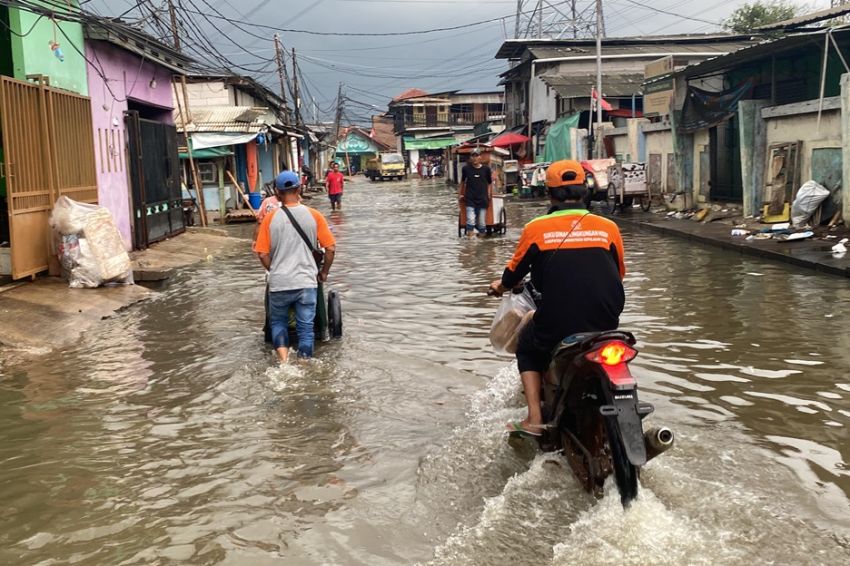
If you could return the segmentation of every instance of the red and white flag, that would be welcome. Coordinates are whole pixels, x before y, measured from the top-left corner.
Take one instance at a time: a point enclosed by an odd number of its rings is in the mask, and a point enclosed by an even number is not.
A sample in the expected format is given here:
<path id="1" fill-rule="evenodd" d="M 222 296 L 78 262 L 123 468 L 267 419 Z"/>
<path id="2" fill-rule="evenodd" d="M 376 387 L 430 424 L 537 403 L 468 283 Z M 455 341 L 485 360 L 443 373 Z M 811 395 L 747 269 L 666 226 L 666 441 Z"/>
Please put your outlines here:
<path id="1" fill-rule="evenodd" d="M 602 110 L 609 111 L 613 110 L 613 106 L 603 98 L 599 97 L 595 88 L 595 86 L 592 90 L 591 96 L 594 103 L 594 108 L 597 98 L 599 98 L 601 104 Z"/>

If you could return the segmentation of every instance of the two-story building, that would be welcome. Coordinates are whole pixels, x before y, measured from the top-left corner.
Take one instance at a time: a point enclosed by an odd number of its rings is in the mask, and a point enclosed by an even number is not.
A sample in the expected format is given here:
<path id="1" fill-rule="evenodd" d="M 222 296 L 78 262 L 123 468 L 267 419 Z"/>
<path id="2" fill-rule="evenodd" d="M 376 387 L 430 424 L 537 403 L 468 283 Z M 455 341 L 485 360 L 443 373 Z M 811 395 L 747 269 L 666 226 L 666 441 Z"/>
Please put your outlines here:
<path id="1" fill-rule="evenodd" d="M 549 126 L 563 116 L 578 114 L 577 128 L 588 129 L 592 126 L 591 106 L 592 92 L 597 82 L 596 45 L 594 39 L 510 39 L 503 43 L 496 55 L 496 59 L 506 59 L 512 67 L 501 75 L 505 91 L 506 127 L 524 131 L 531 139 L 532 156 L 542 155 Z M 612 106 L 603 116 L 604 121 L 615 122 L 642 115 L 642 88 L 646 64 L 670 54 L 687 65 L 736 51 L 753 43 L 750 37 L 725 34 L 685 35 L 651 36 L 635 38 L 604 38 L 602 45 L 601 57 L 602 73 L 602 97 Z"/>
<path id="2" fill-rule="evenodd" d="M 443 155 L 446 148 L 464 142 L 485 131 L 500 132 L 504 127 L 504 93 L 500 91 L 486 92 L 473 92 L 451 91 L 429 94 L 417 89 L 411 89 L 391 100 L 387 114 L 392 117 L 398 150 L 403 153 L 408 164 L 415 165 L 421 156 Z"/>

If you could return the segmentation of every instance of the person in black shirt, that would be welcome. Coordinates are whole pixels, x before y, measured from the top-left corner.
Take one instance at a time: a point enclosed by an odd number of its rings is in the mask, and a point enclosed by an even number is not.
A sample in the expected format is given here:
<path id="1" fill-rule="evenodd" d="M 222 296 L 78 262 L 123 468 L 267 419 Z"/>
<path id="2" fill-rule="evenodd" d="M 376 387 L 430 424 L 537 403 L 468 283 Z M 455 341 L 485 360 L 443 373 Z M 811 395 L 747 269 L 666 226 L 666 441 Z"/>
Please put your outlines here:
<path id="1" fill-rule="evenodd" d="M 486 233 L 486 214 L 492 195 L 493 185 L 492 174 L 489 167 L 481 164 L 481 152 L 477 147 L 471 153 L 469 162 L 462 169 L 459 199 L 466 207 L 466 235 L 472 237 L 476 228 L 480 237 Z"/>

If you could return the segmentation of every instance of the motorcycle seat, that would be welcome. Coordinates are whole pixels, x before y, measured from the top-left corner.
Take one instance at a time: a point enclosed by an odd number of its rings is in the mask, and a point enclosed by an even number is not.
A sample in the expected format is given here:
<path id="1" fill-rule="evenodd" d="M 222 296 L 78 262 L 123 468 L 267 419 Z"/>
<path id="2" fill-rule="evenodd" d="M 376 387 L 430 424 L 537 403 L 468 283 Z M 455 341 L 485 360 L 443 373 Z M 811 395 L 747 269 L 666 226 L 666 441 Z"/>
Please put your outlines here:
<path id="1" fill-rule="evenodd" d="M 616 330 L 614 331 L 598 331 L 578 333 L 569 336 L 563 339 L 554 349 L 553 355 L 557 356 L 578 349 L 582 349 L 587 345 L 606 340 L 623 340 L 630 344 L 635 344 L 635 339 L 631 333 Z"/>

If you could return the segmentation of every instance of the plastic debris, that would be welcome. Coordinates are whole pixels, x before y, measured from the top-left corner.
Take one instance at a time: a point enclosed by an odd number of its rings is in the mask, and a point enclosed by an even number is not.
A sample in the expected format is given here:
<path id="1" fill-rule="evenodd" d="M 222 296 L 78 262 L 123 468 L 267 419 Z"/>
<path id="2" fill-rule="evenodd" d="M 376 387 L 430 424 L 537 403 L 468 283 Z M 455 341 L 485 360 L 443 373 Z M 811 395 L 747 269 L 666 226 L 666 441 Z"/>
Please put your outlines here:
<path id="1" fill-rule="evenodd" d="M 751 234 L 751 232 L 750 231 L 745 229 L 736 228 L 731 230 L 731 236 L 735 237 L 738 236 L 747 236 Z"/>
<path id="2" fill-rule="evenodd" d="M 792 204 L 791 211 L 791 219 L 793 225 L 799 227 L 808 221 L 817 209 L 830 195 L 830 191 L 815 181 L 811 180 L 803 184 L 797 193 Z"/>
<path id="3" fill-rule="evenodd" d="M 848 238 L 843 238 L 836 244 L 832 248 L 832 252 L 834 256 L 839 257 L 843 257 L 847 251 L 846 243 L 848 242 Z"/>
<path id="4" fill-rule="evenodd" d="M 77 202 L 62 195 L 56 202 L 50 218 L 50 224 L 57 236 L 59 260 L 71 288 L 93 288 L 106 284 L 133 284 L 132 266 L 123 241 L 110 212 L 106 208 L 95 205 Z"/>
<path id="5" fill-rule="evenodd" d="M 793 241 L 805 239 L 810 238 L 814 236 L 814 232 L 810 230 L 809 231 L 799 232 L 791 234 L 785 234 L 777 237 L 777 240 L 782 241 Z"/>

